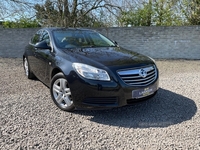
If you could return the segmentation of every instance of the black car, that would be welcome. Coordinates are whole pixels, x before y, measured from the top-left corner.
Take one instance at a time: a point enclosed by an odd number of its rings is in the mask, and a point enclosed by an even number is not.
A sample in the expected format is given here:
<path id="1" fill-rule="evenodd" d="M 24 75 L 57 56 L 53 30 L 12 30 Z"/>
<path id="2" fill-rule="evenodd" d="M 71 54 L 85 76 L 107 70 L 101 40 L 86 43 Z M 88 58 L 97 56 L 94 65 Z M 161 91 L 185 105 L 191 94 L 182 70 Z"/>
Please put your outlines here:
<path id="1" fill-rule="evenodd" d="M 30 79 L 36 77 L 50 88 L 50 93 L 55 104 L 61 109 L 67 111 L 73 111 L 75 108 L 80 109 L 103 109 L 124 106 L 154 96 L 158 89 L 158 70 L 154 61 L 152 58 L 119 47 L 117 43 L 110 40 L 101 34 L 95 31 L 87 29 L 71 28 L 45 28 L 39 30 L 32 38 L 25 50 L 23 57 L 23 63 L 26 76 Z"/>

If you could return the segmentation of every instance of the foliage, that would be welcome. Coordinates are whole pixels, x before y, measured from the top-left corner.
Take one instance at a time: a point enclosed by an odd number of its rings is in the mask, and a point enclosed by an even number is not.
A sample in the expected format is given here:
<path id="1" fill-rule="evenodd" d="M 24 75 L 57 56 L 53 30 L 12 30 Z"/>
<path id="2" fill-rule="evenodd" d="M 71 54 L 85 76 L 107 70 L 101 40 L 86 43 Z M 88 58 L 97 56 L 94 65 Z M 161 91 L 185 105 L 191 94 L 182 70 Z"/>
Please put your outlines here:
<path id="1" fill-rule="evenodd" d="M 149 26 L 151 25 L 151 21 L 152 13 L 151 4 L 146 4 L 142 7 L 144 8 L 138 8 L 137 10 L 123 11 L 121 12 L 121 16 L 119 18 L 120 23 L 126 26 L 130 26 L 128 25 L 135 26 Z"/>
<path id="2" fill-rule="evenodd" d="M 56 26 L 58 24 L 57 20 L 59 12 L 54 8 L 53 4 L 54 3 L 49 0 L 46 0 L 45 4 L 43 5 L 36 4 L 34 7 L 34 8 L 36 11 L 36 17 L 42 25 L 47 26 Z"/>
<path id="3" fill-rule="evenodd" d="M 167 0 L 158 0 L 154 2 L 154 11 L 155 15 L 153 19 L 153 23 L 158 26 L 170 26 L 183 25 L 181 24 L 182 22 L 180 14 L 177 13 L 176 6 L 177 3 L 175 1 Z"/>
<path id="4" fill-rule="evenodd" d="M 39 27 L 38 21 L 36 20 L 31 20 L 27 18 L 23 17 L 15 21 L 7 21 L 3 22 L 3 27 L 6 28 L 28 28 Z"/>
<path id="5" fill-rule="evenodd" d="M 192 25 L 200 25 L 200 0 L 193 0 L 187 1 L 189 0 L 185 0 L 183 1 L 182 12 L 185 16 L 188 21 L 189 24 Z"/>
<path id="6" fill-rule="evenodd" d="M 150 26 L 154 25 L 159 26 L 168 26 L 191 25 L 200 25 L 200 0 L 42 0 L 44 1 L 38 0 L 31 1 L 29 0 L 1 0 L 0 3 L 1 8 L 0 11 L 0 20 L 4 22 L 4 27 L 33 27 L 38 26 L 38 22 L 43 26 L 49 26 L 72 27 L 99 27 L 122 26 Z M 34 18 L 37 20 L 31 20 L 21 16 L 25 15 L 30 18 Z M 13 20 L 15 19 L 12 18 L 22 18 L 14 21 Z M 4 21 L 8 19 L 12 21 Z"/>
<path id="7" fill-rule="evenodd" d="M 122 12 L 120 17 L 119 18 L 120 23 L 126 26 L 128 25 L 137 26 L 149 26 L 153 25 L 160 26 L 165 26 L 182 25 L 183 20 L 179 14 L 180 13 L 176 13 L 176 1 L 164 0 L 149 0 L 148 3 L 146 2 L 138 8 L 131 10 L 123 12 Z"/>

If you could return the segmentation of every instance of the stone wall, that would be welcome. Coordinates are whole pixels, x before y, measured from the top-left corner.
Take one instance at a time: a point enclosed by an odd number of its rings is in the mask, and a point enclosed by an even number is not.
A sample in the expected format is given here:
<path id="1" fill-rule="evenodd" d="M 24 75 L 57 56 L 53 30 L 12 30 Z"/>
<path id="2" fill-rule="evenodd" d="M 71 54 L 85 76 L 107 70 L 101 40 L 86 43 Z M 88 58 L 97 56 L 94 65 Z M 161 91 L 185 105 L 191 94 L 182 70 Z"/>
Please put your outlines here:
<path id="1" fill-rule="evenodd" d="M 30 39 L 34 33 L 39 29 L 37 28 L 31 28 L 29 29 L 26 28 L 22 29 L 0 29 L 0 57 L 22 57 L 24 51 L 24 47 L 27 45 L 30 40 Z"/>
<path id="2" fill-rule="evenodd" d="M 110 38 L 116 41 L 122 46 L 128 49 L 136 51 L 143 54 L 148 55 L 154 58 L 171 59 L 200 59 L 200 26 L 186 26 L 182 27 L 143 27 L 121 28 L 117 28 L 99 29 L 99 31 L 106 35 Z"/>
<path id="3" fill-rule="evenodd" d="M 143 54 L 150 56 L 154 58 L 165 59 L 200 59 L 200 26 L 184 26 L 182 27 L 125 27 L 121 28 L 117 27 L 111 28 L 99 28 L 95 30 L 97 30 L 111 39 L 117 41 L 119 45 L 130 50 L 136 51 Z M 32 28 L 28 29 L 0 29 L 0 57 L 22 57 L 23 51 L 24 51 L 24 47 L 28 42 L 33 34 L 39 29 L 36 28 Z"/>

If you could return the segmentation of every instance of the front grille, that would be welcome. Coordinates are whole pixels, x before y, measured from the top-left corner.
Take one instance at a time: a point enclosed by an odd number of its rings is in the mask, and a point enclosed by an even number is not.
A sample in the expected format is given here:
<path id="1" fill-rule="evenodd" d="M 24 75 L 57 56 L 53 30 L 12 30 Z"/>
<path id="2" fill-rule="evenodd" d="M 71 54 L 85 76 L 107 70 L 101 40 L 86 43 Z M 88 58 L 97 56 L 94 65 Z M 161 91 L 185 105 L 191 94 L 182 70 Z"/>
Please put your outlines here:
<path id="1" fill-rule="evenodd" d="M 121 70 L 117 72 L 123 81 L 127 84 L 133 86 L 145 86 L 150 84 L 156 80 L 157 76 L 157 71 L 155 67 L 156 66 L 146 66 L 146 67 L 131 69 L 125 70 Z"/>
<path id="2" fill-rule="evenodd" d="M 83 103 L 95 105 L 112 105 L 117 104 L 118 100 L 118 98 L 116 97 L 89 97 L 91 98 L 87 98 L 83 100 Z"/>

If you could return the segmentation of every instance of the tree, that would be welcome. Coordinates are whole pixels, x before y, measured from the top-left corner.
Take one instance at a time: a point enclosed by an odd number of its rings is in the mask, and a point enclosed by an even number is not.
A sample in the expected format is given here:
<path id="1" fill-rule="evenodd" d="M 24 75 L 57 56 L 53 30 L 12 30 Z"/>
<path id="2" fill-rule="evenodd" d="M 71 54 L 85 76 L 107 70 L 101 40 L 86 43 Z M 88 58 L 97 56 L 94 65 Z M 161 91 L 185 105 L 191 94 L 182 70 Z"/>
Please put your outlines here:
<path id="1" fill-rule="evenodd" d="M 57 20 L 59 14 L 58 9 L 57 11 L 53 4 L 54 3 L 49 0 L 45 0 L 47 1 L 43 4 L 45 5 L 41 5 L 37 4 L 34 6 L 34 8 L 36 11 L 36 17 L 42 25 L 47 26 L 57 26 L 58 23 Z"/>
<path id="2" fill-rule="evenodd" d="M 98 13 L 96 9 L 106 9 L 108 10 L 114 8 L 120 9 L 120 7 L 113 5 L 107 1 L 105 0 L 46 0 L 45 4 L 41 6 L 39 5 L 35 5 L 36 15 L 39 20 L 42 20 L 43 23 L 46 22 L 46 24 L 55 26 L 71 27 L 84 26 L 88 26 L 88 23 L 99 24 L 99 23 L 102 25 L 97 18 L 95 13 Z"/>
<path id="3" fill-rule="evenodd" d="M 152 9 L 152 4 L 151 0 L 148 2 L 150 3 L 145 3 L 143 6 L 136 9 L 131 10 L 127 11 L 122 11 L 120 16 L 119 18 L 119 22 L 124 25 L 127 26 L 131 25 L 132 26 L 150 26 L 152 23 L 152 12 L 153 14 Z"/>
<path id="4" fill-rule="evenodd" d="M 185 16 L 185 17 L 190 25 L 200 25 L 200 0 L 184 0 L 183 3 L 182 8 L 181 6 L 182 10 L 182 11 Z"/>
<path id="5" fill-rule="evenodd" d="M 178 13 L 177 3 L 180 1 L 178 0 L 155 0 L 153 3 L 154 15 L 153 24 L 159 26 L 167 26 L 182 25 L 183 21 L 181 17 L 181 15 L 179 11 Z"/>
<path id="6" fill-rule="evenodd" d="M 100 27 L 104 26 L 108 27 L 113 26 L 126 26 L 130 25 L 135 26 L 149 26 L 153 25 L 162 26 L 187 25 L 200 25 L 200 0 L 33 0 L 35 1 L 27 0 L 0 0 L 0 20 L 2 21 L 9 20 L 14 21 L 13 17 L 18 19 L 24 17 L 31 19 L 35 19 L 39 20 L 40 24 L 44 26 L 50 26 L 73 27 Z"/>
<path id="7" fill-rule="evenodd" d="M 120 17 L 119 16 L 119 21 L 123 23 L 126 27 L 128 25 L 139 26 L 150 26 L 152 25 L 163 26 L 182 25 L 183 20 L 182 20 L 180 12 L 178 12 L 178 8 L 177 5 L 179 1 L 180 0 L 150 0 L 147 2 L 148 1 L 144 1 L 137 6 L 135 7 L 131 7 L 134 9 L 127 11 L 122 11 L 122 13 Z"/>
<path id="8" fill-rule="evenodd" d="M 0 20 L 12 20 L 14 18 L 18 18 L 23 16 L 26 15 L 30 17 L 33 17 L 34 15 L 34 8 L 33 10 L 34 3 L 41 3 L 41 0 L 34 0 L 34 2 L 29 0 L 1 0 L 0 3 Z"/>

